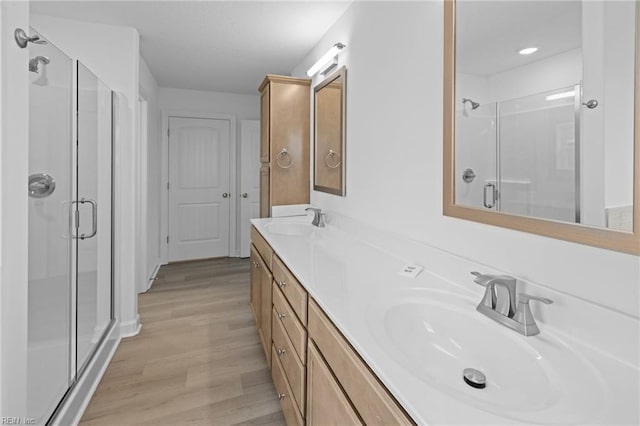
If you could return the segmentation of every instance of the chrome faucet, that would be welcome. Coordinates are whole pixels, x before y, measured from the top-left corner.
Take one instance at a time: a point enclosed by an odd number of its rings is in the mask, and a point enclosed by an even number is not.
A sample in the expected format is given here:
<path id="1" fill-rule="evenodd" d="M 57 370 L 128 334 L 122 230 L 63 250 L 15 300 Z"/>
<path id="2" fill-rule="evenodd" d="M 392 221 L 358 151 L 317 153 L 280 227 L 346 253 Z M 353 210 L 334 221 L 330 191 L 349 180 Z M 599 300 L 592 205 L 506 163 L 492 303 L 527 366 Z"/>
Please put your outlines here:
<path id="1" fill-rule="evenodd" d="M 504 325 L 526 336 L 539 335 L 540 331 L 530 310 L 529 303 L 532 299 L 547 304 L 554 303 L 550 299 L 534 296 L 522 293 L 516 298 L 517 279 L 506 275 L 498 275 L 482 274 L 478 272 L 471 272 L 475 277 L 474 282 L 485 287 L 485 293 L 482 300 L 476 309 L 483 314 L 503 325 Z M 507 291 L 499 291 L 500 286 Z"/>
<path id="2" fill-rule="evenodd" d="M 325 215 L 321 212 L 321 210 L 322 209 L 309 207 L 305 209 L 305 211 L 309 211 L 309 210 L 313 211 L 314 215 L 313 222 L 312 220 L 312 225 L 318 227 L 325 227 L 324 218 Z"/>

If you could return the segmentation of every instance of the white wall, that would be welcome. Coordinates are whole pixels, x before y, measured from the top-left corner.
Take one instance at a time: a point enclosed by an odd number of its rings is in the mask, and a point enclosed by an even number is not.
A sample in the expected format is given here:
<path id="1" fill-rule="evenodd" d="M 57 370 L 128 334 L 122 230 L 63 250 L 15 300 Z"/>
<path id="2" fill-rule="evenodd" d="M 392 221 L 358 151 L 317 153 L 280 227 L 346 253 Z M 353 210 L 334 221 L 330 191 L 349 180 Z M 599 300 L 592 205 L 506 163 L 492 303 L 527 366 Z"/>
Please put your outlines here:
<path id="1" fill-rule="evenodd" d="M 442 212 L 443 26 L 443 2 L 354 2 L 303 61 L 293 71 L 293 75 L 302 76 L 308 67 L 335 42 L 342 41 L 348 46 L 340 56 L 340 65 L 347 65 L 347 198 L 312 191 L 311 202 L 325 209 L 332 210 L 495 268 L 532 282 L 550 287 L 638 317 L 640 294 L 640 258 L 634 256 L 443 216 Z"/>
<path id="2" fill-rule="evenodd" d="M 0 6 L 0 286 L 0 417 L 26 415 L 27 357 L 28 291 L 28 242 L 25 236 L 28 232 L 28 199 L 24 184 L 15 184 L 24 181 L 28 175 L 28 153 L 29 76 L 26 68 L 29 58 L 27 49 L 19 49 L 13 38 L 15 28 L 22 28 L 28 32 L 29 20 L 29 5 L 25 2 L 11 2 L 1 1 Z"/>
<path id="3" fill-rule="evenodd" d="M 156 80 L 142 57 L 140 57 L 140 74 L 139 78 L 140 94 L 147 102 L 147 135 L 146 158 L 147 165 L 146 188 L 147 195 L 146 222 L 146 260 L 145 279 L 149 280 L 154 271 L 161 263 L 161 228 L 160 213 L 162 208 L 161 203 L 161 193 L 163 188 L 161 176 L 162 165 L 161 154 L 161 124 L 162 118 L 159 103 L 159 88 Z M 146 282 L 137 284 L 148 284 Z"/>
<path id="4" fill-rule="evenodd" d="M 135 207 L 138 196 L 136 187 L 130 183 L 136 181 L 138 128 L 137 106 L 139 83 L 139 36 L 137 30 L 131 28 L 89 23 L 34 14 L 31 18 L 31 25 L 72 58 L 79 60 L 113 90 L 121 93 L 120 114 L 118 118 L 120 139 L 116 139 L 115 168 L 116 172 L 115 181 L 115 265 L 116 313 L 119 317 L 122 335 L 136 334 L 139 326 L 139 318 L 137 313 L 136 280 L 141 274 L 137 271 L 145 265 L 139 265 L 136 258 L 138 243 L 136 239 L 136 222 L 130 218 L 135 217 Z"/>
<path id="5" fill-rule="evenodd" d="M 235 139 L 231 144 L 237 148 L 232 158 L 240 159 L 240 125 L 242 120 L 255 120 L 260 118 L 260 110 L 259 97 L 257 93 L 257 88 L 260 82 L 256 82 L 256 95 L 252 95 L 205 91 L 188 90 L 169 88 L 159 88 L 159 103 L 161 110 L 165 113 L 178 112 L 183 113 L 188 112 L 210 114 L 222 114 L 235 116 L 236 120 Z M 232 250 L 235 246 L 235 252 L 230 255 L 240 256 L 240 231 L 238 227 L 236 234 L 235 244 L 232 244 Z M 240 194 L 241 170 L 238 164 L 235 180 L 236 184 L 235 194 Z M 163 235 L 167 235 L 168 227 L 165 211 L 166 207 L 162 210 L 164 217 L 162 227 Z M 237 215 L 240 215 L 240 197 L 234 197 Z M 162 135 L 166 135 L 167 127 L 162 127 Z M 162 160 L 166 165 L 167 157 L 163 156 Z M 167 170 L 162 176 L 166 176 Z M 240 220 L 234 222 L 240 224 Z M 167 126 L 168 122 L 162 125 Z M 233 227 L 234 220 L 231 221 Z"/>

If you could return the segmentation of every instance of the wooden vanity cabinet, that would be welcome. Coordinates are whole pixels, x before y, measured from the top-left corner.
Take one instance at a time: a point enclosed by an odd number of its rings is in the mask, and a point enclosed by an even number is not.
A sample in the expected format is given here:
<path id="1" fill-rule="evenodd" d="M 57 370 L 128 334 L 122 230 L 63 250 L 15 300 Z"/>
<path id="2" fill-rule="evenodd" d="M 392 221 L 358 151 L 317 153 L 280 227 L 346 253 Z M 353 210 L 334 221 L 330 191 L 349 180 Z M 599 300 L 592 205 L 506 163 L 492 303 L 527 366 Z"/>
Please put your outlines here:
<path id="1" fill-rule="evenodd" d="M 277 362 L 284 374 L 284 378 L 291 393 L 289 398 L 295 403 L 294 407 L 302 420 L 306 417 L 306 389 L 307 373 L 306 369 L 307 357 L 307 304 L 308 296 L 306 291 L 275 253 L 272 260 L 273 274 L 273 302 L 272 333 L 274 352 L 276 358 L 272 361 L 275 366 Z M 289 401 L 281 400 L 283 411 L 288 408 Z"/>
<path id="2" fill-rule="evenodd" d="M 261 217 L 269 217 L 271 213 L 271 206 L 278 205 L 308 204 L 310 195 L 310 88 L 311 80 L 273 75 L 267 75 L 259 88 L 261 99 L 261 132 L 260 157 L 262 165 L 260 173 L 260 207 Z"/>
<path id="3" fill-rule="evenodd" d="M 260 337 L 271 372 L 274 384 L 287 424 L 299 426 L 306 425 L 416 425 L 400 406 L 314 300 L 310 298 L 303 284 L 299 282 L 258 231 L 251 226 L 251 303 Z"/>
<path id="4" fill-rule="evenodd" d="M 312 341 L 308 342 L 308 359 L 307 364 L 308 378 L 307 399 L 308 397 L 306 424 L 310 426 L 341 425 L 361 425 L 363 424 L 352 405 Z"/>
<path id="5" fill-rule="evenodd" d="M 377 378 L 315 302 L 310 299 L 308 329 L 309 339 L 315 344 L 327 366 L 331 371 L 360 417 L 365 424 L 404 425 L 411 425 L 415 424 L 399 405 Z M 313 406 L 315 400 L 309 397 L 307 410 L 311 413 L 317 410 Z M 339 424 L 340 419 L 336 418 L 330 421 L 325 419 L 324 423 Z"/>
<path id="6" fill-rule="evenodd" d="M 252 259 L 250 280 L 251 296 L 251 306 L 256 320 L 256 324 L 269 367 L 271 367 L 271 343 L 272 339 L 271 332 L 272 290 L 272 285 L 271 260 L 273 255 L 273 251 L 269 245 L 252 225 L 251 232 L 251 259 Z"/>

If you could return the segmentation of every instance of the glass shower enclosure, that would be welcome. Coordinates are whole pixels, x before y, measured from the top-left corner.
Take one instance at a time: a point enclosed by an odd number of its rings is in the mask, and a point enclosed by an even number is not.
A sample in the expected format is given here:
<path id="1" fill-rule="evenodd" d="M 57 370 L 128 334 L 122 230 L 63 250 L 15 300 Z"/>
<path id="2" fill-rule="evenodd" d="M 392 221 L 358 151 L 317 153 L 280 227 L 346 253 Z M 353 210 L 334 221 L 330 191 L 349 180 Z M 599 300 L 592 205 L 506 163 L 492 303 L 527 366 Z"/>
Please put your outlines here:
<path id="1" fill-rule="evenodd" d="M 38 424 L 47 423 L 63 399 L 82 374 L 113 321 L 112 248 L 112 91 L 79 62 L 73 60 L 47 40 L 47 44 L 29 44 L 30 72 L 29 195 L 28 359 L 27 408 L 29 416 Z"/>
<path id="2" fill-rule="evenodd" d="M 464 171 L 456 182 L 456 203 L 469 206 L 515 214 L 568 222 L 580 223 L 580 166 L 579 159 L 581 88 L 580 84 L 546 92 L 504 101 L 469 105 L 465 101 L 456 114 L 456 170 Z"/>

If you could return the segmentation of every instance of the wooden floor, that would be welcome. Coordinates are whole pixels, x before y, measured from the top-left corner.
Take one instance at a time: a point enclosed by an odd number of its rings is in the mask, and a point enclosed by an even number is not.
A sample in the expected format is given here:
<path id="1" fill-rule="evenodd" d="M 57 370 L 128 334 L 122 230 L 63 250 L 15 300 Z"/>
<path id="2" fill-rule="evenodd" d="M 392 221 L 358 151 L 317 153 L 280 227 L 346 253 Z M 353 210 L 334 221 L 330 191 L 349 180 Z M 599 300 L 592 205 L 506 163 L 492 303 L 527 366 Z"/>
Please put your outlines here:
<path id="1" fill-rule="evenodd" d="M 249 260 L 225 258 L 167 265 L 161 268 L 157 280 L 150 291 L 139 296 L 139 311 L 143 324 L 140 334 L 122 341 L 82 419 L 80 425 L 234 425 L 285 424 L 282 415 L 249 306 Z"/>

